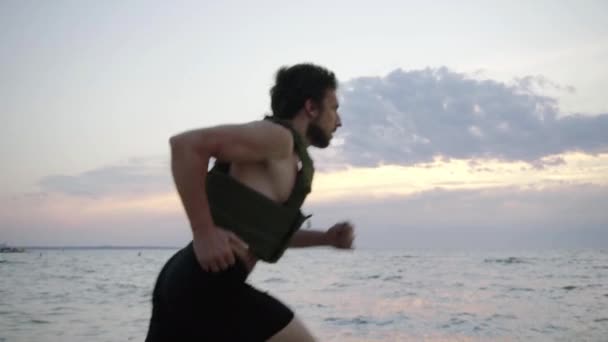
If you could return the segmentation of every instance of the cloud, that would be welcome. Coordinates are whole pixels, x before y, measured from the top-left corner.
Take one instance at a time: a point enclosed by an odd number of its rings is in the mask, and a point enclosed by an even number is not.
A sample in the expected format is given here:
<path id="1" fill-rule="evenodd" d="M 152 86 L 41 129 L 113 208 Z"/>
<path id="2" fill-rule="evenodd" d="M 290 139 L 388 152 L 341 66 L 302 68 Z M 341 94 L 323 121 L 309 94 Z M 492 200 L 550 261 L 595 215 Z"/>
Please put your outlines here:
<path id="1" fill-rule="evenodd" d="M 517 85 L 520 91 L 524 91 L 528 93 L 533 95 L 539 91 L 552 90 L 556 90 L 565 92 L 570 93 L 575 93 L 576 89 L 572 86 L 564 86 L 554 82 L 541 75 L 533 76 L 529 75 L 521 78 L 515 78 L 515 82 Z"/>
<path id="2" fill-rule="evenodd" d="M 51 175 L 40 180 L 38 184 L 43 193 L 57 193 L 74 196 L 81 196 L 95 198 L 111 195 L 138 195 L 160 193 L 170 191 L 172 185 L 168 160 L 157 157 L 149 157 L 147 158 L 132 158 L 125 162 L 101 167 L 75 175 Z"/>
<path id="3" fill-rule="evenodd" d="M 574 90 L 554 83 L 540 76 L 528 76 L 517 79 L 510 85 L 491 80 L 482 80 L 452 71 L 446 68 L 406 71 L 396 70 L 384 77 L 362 77 L 348 81 L 341 86 L 343 121 L 344 125 L 338 132 L 331 148 L 313 151 L 318 170 L 339 169 L 346 166 L 373 167 L 383 164 L 404 165 L 432 165 L 436 158 L 469 160 L 480 170 L 487 170 L 487 166 L 475 164 L 474 160 L 491 159 L 506 161 L 525 161 L 533 168 L 540 169 L 565 163 L 558 154 L 569 151 L 583 151 L 587 153 L 597 153 L 608 150 L 608 114 L 596 116 L 573 115 L 558 117 L 557 101 L 553 98 L 536 94 L 539 88 Z M 173 191 L 167 158 L 134 158 L 122 163 L 105 166 L 75 175 L 60 174 L 48 176 L 38 182 L 42 193 L 55 193 L 94 198 L 112 195 L 159 193 Z"/>
<path id="4" fill-rule="evenodd" d="M 407 71 L 396 70 L 383 77 L 363 77 L 350 80 L 341 85 L 342 116 L 343 126 L 336 135 L 337 144 L 326 151 L 314 151 L 320 167 L 341 165 L 362 166 L 376 166 L 382 164 L 410 165 L 432 161 L 434 157 L 466 159 L 491 158 L 509 161 L 524 161 L 542 168 L 544 157 L 571 151 L 579 151 L 591 154 L 608 151 L 608 114 L 589 116 L 578 114 L 560 116 L 557 99 L 537 93 L 540 87 L 575 91 L 571 88 L 557 85 L 540 76 L 530 76 L 518 79 L 511 85 L 491 80 L 481 80 L 444 68 Z"/>

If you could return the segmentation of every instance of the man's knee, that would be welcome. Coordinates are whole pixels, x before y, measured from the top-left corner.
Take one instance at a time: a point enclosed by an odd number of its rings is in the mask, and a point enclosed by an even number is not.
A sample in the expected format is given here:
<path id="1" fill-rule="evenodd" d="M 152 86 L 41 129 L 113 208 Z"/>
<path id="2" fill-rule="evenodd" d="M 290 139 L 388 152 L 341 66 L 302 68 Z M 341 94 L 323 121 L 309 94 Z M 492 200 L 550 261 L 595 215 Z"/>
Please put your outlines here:
<path id="1" fill-rule="evenodd" d="M 305 326 L 298 318 L 294 316 L 294 317 L 288 325 L 276 334 L 269 339 L 268 342 L 313 342 L 316 340 Z"/>

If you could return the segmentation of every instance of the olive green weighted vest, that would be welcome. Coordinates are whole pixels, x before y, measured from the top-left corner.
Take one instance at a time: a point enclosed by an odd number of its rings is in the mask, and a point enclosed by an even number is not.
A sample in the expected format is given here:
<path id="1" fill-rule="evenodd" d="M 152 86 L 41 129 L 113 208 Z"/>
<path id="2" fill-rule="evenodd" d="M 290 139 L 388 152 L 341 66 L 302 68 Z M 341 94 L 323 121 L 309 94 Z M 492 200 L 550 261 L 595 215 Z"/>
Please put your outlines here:
<path id="1" fill-rule="evenodd" d="M 216 225 L 232 231 L 247 243 L 250 249 L 256 257 L 267 262 L 276 262 L 283 254 L 287 247 L 292 236 L 310 216 L 304 216 L 300 209 L 306 197 L 310 191 L 314 172 L 314 165 L 309 155 L 305 144 L 298 132 L 294 130 L 289 122 L 280 120 L 270 117 L 266 118 L 291 130 L 294 141 L 294 149 L 301 161 L 292 192 L 286 202 L 282 204 L 274 201 L 254 190 L 244 185 L 229 175 L 229 164 L 216 162 L 213 168 L 208 172 L 206 186 L 208 199 L 212 217 Z"/>

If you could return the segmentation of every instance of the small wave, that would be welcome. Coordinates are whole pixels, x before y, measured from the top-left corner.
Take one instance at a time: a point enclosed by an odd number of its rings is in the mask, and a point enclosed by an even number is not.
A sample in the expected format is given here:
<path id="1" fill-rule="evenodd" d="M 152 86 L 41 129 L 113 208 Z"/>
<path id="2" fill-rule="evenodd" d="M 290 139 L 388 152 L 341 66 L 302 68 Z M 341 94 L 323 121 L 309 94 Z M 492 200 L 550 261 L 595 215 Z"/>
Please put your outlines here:
<path id="1" fill-rule="evenodd" d="M 531 288 L 523 288 L 513 287 L 515 288 L 510 288 L 509 291 L 520 292 L 534 292 L 535 290 Z"/>
<path id="2" fill-rule="evenodd" d="M 51 323 L 50 321 L 34 319 L 33 319 L 29 321 L 31 322 L 29 323 L 38 324 L 47 324 Z"/>
<path id="3" fill-rule="evenodd" d="M 382 326 L 391 324 L 394 322 L 391 320 L 379 321 L 366 317 L 359 316 L 352 318 L 348 318 L 330 317 L 325 319 L 326 322 L 330 322 L 339 325 L 365 325 L 372 324 L 378 326 Z"/>
<path id="4" fill-rule="evenodd" d="M 376 279 L 380 278 L 380 275 L 378 274 L 374 275 L 372 275 L 362 278 L 365 279 Z"/>
<path id="5" fill-rule="evenodd" d="M 370 275 L 365 276 L 363 275 L 358 275 L 354 277 L 353 278 L 357 280 L 369 280 L 378 279 L 383 275 L 379 274 L 372 274 Z"/>
<path id="6" fill-rule="evenodd" d="M 287 282 L 287 280 L 283 278 L 277 277 L 273 277 L 266 279 L 261 282 L 266 283 L 283 283 Z"/>
<path id="7" fill-rule="evenodd" d="M 467 321 L 463 319 L 453 317 L 453 318 L 450 319 L 450 324 L 455 325 L 460 325 L 466 323 Z"/>
<path id="8" fill-rule="evenodd" d="M 403 278 L 400 276 L 396 275 L 394 276 L 389 276 L 384 278 L 383 280 L 386 281 L 396 280 L 400 280 Z"/>
<path id="9" fill-rule="evenodd" d="M 509 257 L 507 258 L 488 258 L 484 260 L 485 263 L 489 263 L 508 264 L 517 264 L 530 263 L 520 258 L 514 257 Z"/>
<path id="10" fill-rule="evenodd" d="M 0 260 L 0 264 L 12 264 L 10 265 L 19 264 L 25 264 L 27 263 L 23 261 L 9 260 Z"/>
<path id="11" fill-rule="evenodd" d="M 514 320 L 518 318 L 514 315 L 510 314 L 494 314 L 487 319 L 489 320 L 504 320 L 502 319 Z"/>
<path id="12" fill-rule="evenodd" d="M 577 286 L 565 286 L 563 287 L 562 288 L 562 289 L 566 290 L 570 291 L 568 290 L 573 290 L 577 288 Z"/>
<path id="13" fill-rule="evenodd" d="M 593 321 L 598 323 L 601 322 L 607 322 L 608 320 L 608 318 L 598 318 L 600 319 L 596 319 Z"/>
<path id="14" fill-rule="evenodd" d="M 391 257 L 391 260 L 395 260 L 406 259 L 415 258 L 415 256 L 411 255 L 397 255 L 399 256 L 395 256 Z"/>
<path id="15" fill-rule="evenodd" d="M 61 275 L 56 275 L 55 277 L 58 279 L 65 281 L 78 281 L 83 279 L 83 276 L 78 274 L 63 274 Z"/>
<path id="16" fill-rule="evenodd" d="M 149 319 L 144 317 L 143 318 L 139 318 L 132 321 L 135 324 L 145 324 L 149 322 Z"/>
<path id="17" fill-rule="evenodd" d="M 350 286 L 350 284 L 341 282 L 335 282 L 337 283 L 333 283 L 329 286 L 333 287 L 344 288 Z"/>
<path id="18" fill-rule="evenodd" d="M 594 269 L 608 269 L 608 265 L 606 265 L 596 266 L 598 265 L 591 267 Z"/>
<path id="19" fill-rule="evenodd" d="M 137 285 L 128 283 L 120 283 L 116 284 L 116 287 L 120 289 L 129 289 L 129 290 L 133 289 L 137 289 Z"/>
<path id="20" fill-rule="evenodd" d="M 546 330 L 553 331 L 563 331 L 568 330 L 564 327 L 551 324 L 550 324 L 546 326 Z"/>
<path id="21" fill-rule="evenodd" d="M 459 318 L 454 317 L 450 319 L 448 323 L 441 325 L 442 330 L 443 329 L 447 329 L 450 328 L 454 326 L 458 326 L 466 323 L 469 321 Z"/>
<path id="22" fill-rule="evenodd" d="M 348 325 L 352 324 L 359 325 L 367 324 L 368 322 L 369 321 L 361 317 L 356 317 L 351 319 L 347 318 L 330 317 L 325 319 L 326 322 L 330 322 L 335 323 L 341 325 Z"/>
<path id="23" fill-rule="evenodd" d="M 471 317 L 475 317 L 476 315 L 471 313 L 465 312 L 459 312 L 461 313 L 457 313 L 456 316 L 462 316 Z"/>

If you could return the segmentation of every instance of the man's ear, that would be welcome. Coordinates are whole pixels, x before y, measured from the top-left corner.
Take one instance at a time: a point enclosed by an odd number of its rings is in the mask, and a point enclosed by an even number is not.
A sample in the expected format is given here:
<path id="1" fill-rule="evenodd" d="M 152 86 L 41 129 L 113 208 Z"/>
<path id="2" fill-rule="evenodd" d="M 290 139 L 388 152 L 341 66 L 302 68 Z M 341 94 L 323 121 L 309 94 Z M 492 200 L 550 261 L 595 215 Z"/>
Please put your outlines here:
<path id="1" fill-rule="evenodd" d="M 319 114 L 319 112 L 317 104 L 311 99 L 307 99 L 304 104 L 304 108 L 306 113 L 311 119 L 315 119 Z"/>

